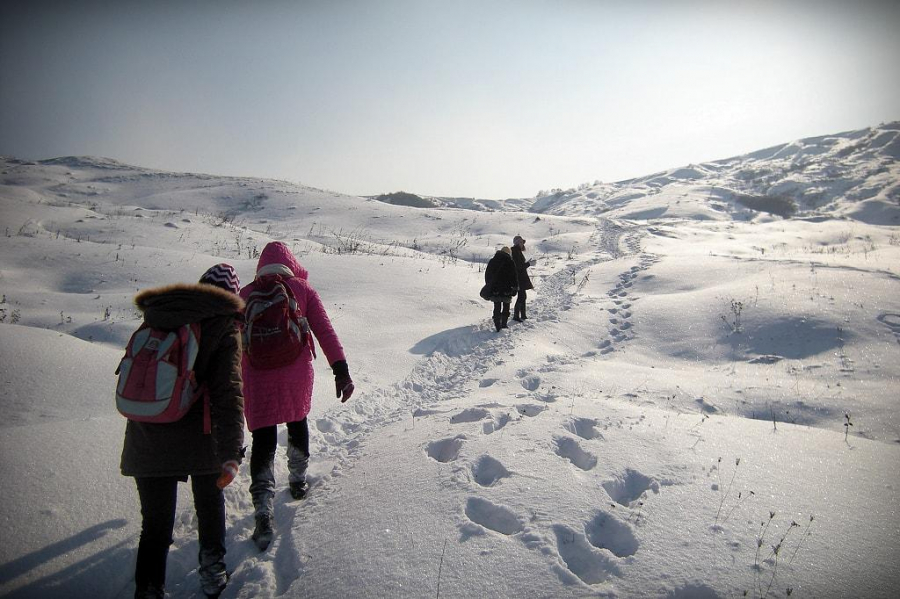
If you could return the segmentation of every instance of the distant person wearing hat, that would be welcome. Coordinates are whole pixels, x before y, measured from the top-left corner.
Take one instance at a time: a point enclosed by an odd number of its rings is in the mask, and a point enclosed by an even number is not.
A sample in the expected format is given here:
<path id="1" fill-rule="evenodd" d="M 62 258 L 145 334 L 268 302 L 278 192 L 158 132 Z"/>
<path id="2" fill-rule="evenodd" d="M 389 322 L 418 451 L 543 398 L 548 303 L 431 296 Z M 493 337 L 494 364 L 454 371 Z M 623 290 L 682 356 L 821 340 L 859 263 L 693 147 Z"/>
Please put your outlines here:
<path id="1" fill-rule="evenodd" d="M 515 266 L 518 282 L 518 296 L 514 307 L 513 320 L 521 322 L 527 319 L 526 312 L 526 291 L 534 288 L 527 271 L 529 267 L 536 263 L 535 259 L 525 261 L 524 252 L 526 241 L 519 235 L 515 235 L 513 242 L 513 247 L 511 248 L 512 258 Z"/>

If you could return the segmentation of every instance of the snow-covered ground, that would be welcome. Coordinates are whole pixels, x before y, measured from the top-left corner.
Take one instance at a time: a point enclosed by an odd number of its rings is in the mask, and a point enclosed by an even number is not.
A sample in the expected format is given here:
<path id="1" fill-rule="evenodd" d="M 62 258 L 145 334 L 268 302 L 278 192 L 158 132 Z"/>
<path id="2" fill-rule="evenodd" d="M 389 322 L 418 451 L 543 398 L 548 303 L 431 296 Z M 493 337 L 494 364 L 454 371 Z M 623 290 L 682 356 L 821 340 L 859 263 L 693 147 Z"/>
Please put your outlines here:
<path id="1" fill-rule="evenodd" d="M 114 369 L 138 318 L 130 299 L 141 288 L 197 278 L 209 265 L 226 260 L 249 282 L 259 250 L 272 238 L 289 243 L 310 271 L 348 354 L 358 393 L 344 406 L 333 399 L 330 371 L 321 359 L 312 415 L 312 491 L 302 503 L 277 495 L 275 541 L 263 554 L 249 541 L 253 521 L 247 467 L 227 490 L 229 586 L 222 597 L 892 597 L 900 585 L 900 386 L 900 125 L 896 124 L 800 141 L 740 157 L 510 202 L 469 201 L 470 208 L 407 208 L 276 181 L 152 171 L 105 159 L 63 158 L 32 163 L 5 157 L 0 164 L 0 357 L 0 482 L 0 594 L 12 597 L 129 597 L 140 518 L 134 482 L 117 473 L 124 423 L 113 406 Z M 528 320 L 498 334 L 490 328 L 490 305 L 478 298 L 484 262 L 518 233 L 529 240 L 527 255 L 537 257 Z M 198 596 L 196 527 L 189 490 L 183 488 L 167 577 L 170 597 Z M 276 459 L 279 481 L 287 481 L 283 450 Z"/>

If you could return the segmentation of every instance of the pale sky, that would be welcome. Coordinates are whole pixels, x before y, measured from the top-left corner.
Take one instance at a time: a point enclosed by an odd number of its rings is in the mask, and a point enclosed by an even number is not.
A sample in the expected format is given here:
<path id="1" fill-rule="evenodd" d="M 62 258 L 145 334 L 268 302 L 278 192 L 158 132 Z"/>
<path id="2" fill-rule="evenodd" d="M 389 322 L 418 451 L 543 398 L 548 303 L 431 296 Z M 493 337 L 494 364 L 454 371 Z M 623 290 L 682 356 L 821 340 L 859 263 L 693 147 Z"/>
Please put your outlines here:
<path id="1" fill-rule="evenodd" d="M 0 5 L 0 154 L 35 160 L 73 154 L 103 156 L 146 167 L 215 174 L 278 178 L 345 193 L 367 195 L 401 190 L 428 195 L 492 198 L 529 197 L 544 189 L 572 187 L 597 180 L 616 181 L 694 163 L 730 157 L 799 138 L 858 129 L 900 119 L 900 2 L 810 0 L 732 1 L 475 0 L 163 1 L 56 2 L 1 0 Z"/>

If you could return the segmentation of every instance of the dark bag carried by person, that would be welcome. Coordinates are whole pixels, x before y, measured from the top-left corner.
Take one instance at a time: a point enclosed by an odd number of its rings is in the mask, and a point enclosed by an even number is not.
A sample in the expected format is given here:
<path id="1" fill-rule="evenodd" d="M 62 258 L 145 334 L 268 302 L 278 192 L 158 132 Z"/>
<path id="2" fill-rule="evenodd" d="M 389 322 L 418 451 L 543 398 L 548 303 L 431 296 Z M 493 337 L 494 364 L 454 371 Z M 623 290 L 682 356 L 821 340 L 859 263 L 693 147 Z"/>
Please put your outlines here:
<path id="1" fill-rule="evenodd" d="M 290 364 L 298 358 L 309 339 L 309 326 L 306 318 L 301 315 L 295 298 L 287 281 L 278 275 L 264 277 L 258 280 L 256 288 L 246 297 L 245 326 L 243 335 L 244 349 L 252 366 L 259 369 L 272 369 Z"/>

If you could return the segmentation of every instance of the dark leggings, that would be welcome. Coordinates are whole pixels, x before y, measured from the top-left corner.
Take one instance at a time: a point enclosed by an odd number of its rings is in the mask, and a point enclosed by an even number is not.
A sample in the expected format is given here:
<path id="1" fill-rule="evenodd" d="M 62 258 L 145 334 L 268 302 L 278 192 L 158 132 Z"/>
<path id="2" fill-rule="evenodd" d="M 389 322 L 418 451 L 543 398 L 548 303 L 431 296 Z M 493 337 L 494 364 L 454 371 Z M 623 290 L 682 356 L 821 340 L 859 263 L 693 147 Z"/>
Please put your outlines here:
<path id="1" fill-rule="evenodd" d="M 165 581 L 167 555 L 171 544 L 176 512 L 177 484 L 184 477 L 141 477 L 135 478 L 141 505 L 142 529 L 138 548 L 135 581 L 138 588 L 153 585 L 163 588 Z M 198 533 L 201 550 L 225 553 L 225 510 L 223 493 L 216 485 L 218 474 L 191 476 L 192 489 L 198 524 Z"/>
<path id="2" fill-rule="evenodd" d="M 495 301 L 494 304 L 493 317 L 496 321 L 502 317 L 508 318 L 510 314 L 510 302 L 505 302 Z"/>
<path id="3" fill-rule="evenodd" d="M 526 310 L 526 299 L 527 295 L 525 289 L 520 289 L 518 293 L 517 299 L 515 303 L 514 312 L 514 318 L 524 318 Z"/>
<path id="4" fill-rule="evenodd" d="M 250 462 L 251 473 L 252 478 L 255 472 L 259 472 L 273 462 L 277 446 L 277 425 L 257 429 L 251 432 L 252 436 L 252 446 Z M 308 422 L 305 418 L 300 421 L 287 423 L 288 437 L 289 443 L 301 451 L 305 456 L 309 457 L 309 437 Z"/>

